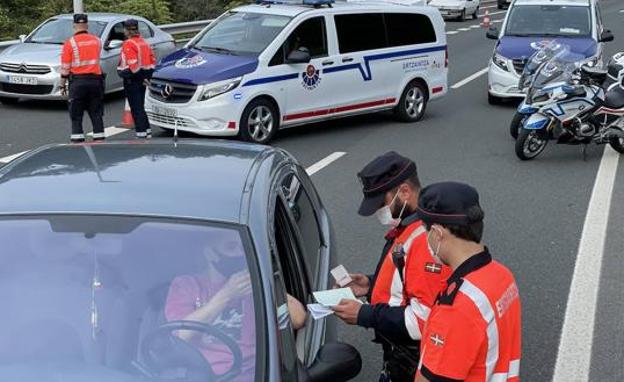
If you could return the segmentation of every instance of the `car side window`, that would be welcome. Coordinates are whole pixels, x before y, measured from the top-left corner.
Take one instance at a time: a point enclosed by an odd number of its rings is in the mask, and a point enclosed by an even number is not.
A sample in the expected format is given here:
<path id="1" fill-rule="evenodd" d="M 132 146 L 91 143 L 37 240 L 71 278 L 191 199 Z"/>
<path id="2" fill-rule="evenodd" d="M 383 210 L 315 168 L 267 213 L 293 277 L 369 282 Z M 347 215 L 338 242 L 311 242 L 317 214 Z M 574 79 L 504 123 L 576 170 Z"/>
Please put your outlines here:
<path id="1" fill-rule="evenodd" d="M 431 43 L 436 42 L 436 36 L 434 28 L 430 20 L 426 15 L 410 13 L 386 13 L 384 17 L 387 33 L 389 46 L 395 47 L 398 46 Z"/>
<path id="2" fill-rule="evenodd" d="M 124 27 L 122 22 L 119 22 L 113 26 L 109 34 L 107 41 L 108 42 L 115 40 L 119 40 L 123 41 L 127 40 L 124 31 Z"/>
<path id="3" fill-rule="evenodd" d="M 366 13 L 362 14 L 347 14 L 334 16 L 337 32 L 340 53 L 347 53 L 371 50 L 383 48 L 387 47 L 386 34 L 383 16 L 381 13 Z M 366 35 L 366 39 L 361 37 Z"/>
<path id="4" fill-rule="evenodd" d="M 316 17 L 304 21 L 293 31 L 270 61 L 269 66 L 272 66 L 284 64 L 289 53 L 300 48 L 306 48 L 309 52 L 312 58 L 326 57 L 328 54 L 328 49 L 326 27 L 324 17 Z"/>
<path id="5" fill-rule="evenodd" d="M 141 36 L 145 39 L 148 39 L 154 37 L 154 33 L 153 31 L 148 24 L 142 21 L 139 21 L 139 32 Z"/>
<path id="6" fill-rule="evenodd" d="M 603 25 L 602 20 L 601 7 L 599 3 L 598 2 L 595 6 L 596 18 L 596 22 L 598 37 L 600 37 L 600 35 L 603 31 Z"/>
<path id="7" fill-rule="evenodd" d="M 290 174 L 282 181 L 283 192 L 289 204 L 289 207 L 294 218 L 301 237 L 304 256 L 309 279 L 316 285 L 320 254 L 322 244 L 321 233 L 317 217 L 311 200 L 297 176 L 294 174 Z"/>

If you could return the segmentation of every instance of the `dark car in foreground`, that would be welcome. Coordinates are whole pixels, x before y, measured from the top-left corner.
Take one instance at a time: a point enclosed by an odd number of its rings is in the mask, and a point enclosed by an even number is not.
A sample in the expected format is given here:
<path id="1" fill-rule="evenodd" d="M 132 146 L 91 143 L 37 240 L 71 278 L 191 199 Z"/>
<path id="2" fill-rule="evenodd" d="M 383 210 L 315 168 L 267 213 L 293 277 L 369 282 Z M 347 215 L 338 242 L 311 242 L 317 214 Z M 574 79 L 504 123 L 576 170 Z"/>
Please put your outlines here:
<path id="1" fill-rule="evenodd" d="M 290 320 L 287 294 L 304 303 L 311 302 L 311 291 L 329 287 L 328 276 L 334 253 L 329 218 L 307 174 L 289 154 L 276 148 L 227 142 L 164 142 L 120 143 L 49 146 L 30 152 L 0 169 L 0 297 L 4 309 L 0 321 L 0 381 L 40 382 L 215 381 L 345 381 L 359 374 L 361 357 L 352 346 L 331 341 L 336 334 L 329 321 L 308 319 L 304 328 L 295 333 Z"/>

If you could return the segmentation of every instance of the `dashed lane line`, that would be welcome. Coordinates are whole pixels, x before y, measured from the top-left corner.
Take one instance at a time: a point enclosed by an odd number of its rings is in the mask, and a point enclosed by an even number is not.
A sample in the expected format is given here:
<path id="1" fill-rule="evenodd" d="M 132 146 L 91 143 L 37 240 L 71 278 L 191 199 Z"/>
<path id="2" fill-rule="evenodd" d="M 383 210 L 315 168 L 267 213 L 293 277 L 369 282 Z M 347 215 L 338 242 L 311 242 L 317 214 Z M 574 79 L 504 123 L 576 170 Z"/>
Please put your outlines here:
<path id="1" fill-rule="evenodd" d="M 456 31 L 449 31 L 445 33 L 448 35 L 452 35 L 457 34 L 460 32 Z"/>
<path id="2" fill-rule="evenodd" d="M 22 152 L 8 156 L 1 158 L 0 159 L 0 164 L 5 164 L 19 157 L 28 152 L 29 151 L 24 151 Z"/>
<path id="3" fill-rule="evenodd" d="M 311 176 L 318 172 L 343 156 L 346 155 L 346 152 L 335 152 L 308 167 L 306 171 L 310 177 Z"/>
<path id="4" fill-rule="evenodd" d="M 587 210 L 567 302 L 565 316 L 560 340 L 553 381 L 589 381 L 589 377 L 596 312 L 600 282 L 601 270 L 613 191 L 620 155 L 610 147 L 606 145 L 600 164 Z"/>
<path id="5" fill-rule="evenodd" d="M 463 31 L 464 32 L 470 30 L 470 28 L 459 28 L 458 31 Z"/>
<path id="6" fill-rule="evenodd" d="M 458 82 L 451 86 L 452 89 L 457 89 L 469 83 L 483 75 L 487 73 L 488 69 L 488 67 L 485 68 L 477 72 Z"/>

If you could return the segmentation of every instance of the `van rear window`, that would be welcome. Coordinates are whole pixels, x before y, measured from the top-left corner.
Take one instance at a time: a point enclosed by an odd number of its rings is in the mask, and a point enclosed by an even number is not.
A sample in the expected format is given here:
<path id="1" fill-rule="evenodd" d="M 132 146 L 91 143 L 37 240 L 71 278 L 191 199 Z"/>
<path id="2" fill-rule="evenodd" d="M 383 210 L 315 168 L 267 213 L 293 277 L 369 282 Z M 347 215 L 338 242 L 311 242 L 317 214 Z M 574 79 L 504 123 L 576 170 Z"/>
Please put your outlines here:
<path id="1" fill-rule="evenodd" d="M 339 49 L 341 53 L 346 53 L 409 45 L 432 43 L 437 41 L 434 28 L 430 20 L 426 15 L 410 13 L 369 13 L 361 14 L 335 15 L 335 21 L 338 35 Z"/>

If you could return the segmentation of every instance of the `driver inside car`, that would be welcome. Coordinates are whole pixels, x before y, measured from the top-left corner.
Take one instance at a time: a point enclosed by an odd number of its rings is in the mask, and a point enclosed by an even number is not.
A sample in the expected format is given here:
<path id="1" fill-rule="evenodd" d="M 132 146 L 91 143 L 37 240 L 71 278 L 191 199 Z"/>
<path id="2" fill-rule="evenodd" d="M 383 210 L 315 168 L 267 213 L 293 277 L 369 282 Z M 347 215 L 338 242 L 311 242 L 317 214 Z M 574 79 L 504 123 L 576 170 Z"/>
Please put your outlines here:
<path id="1" fill-rule="evenodd" d="M 182 275 L 175 278 L 170 285 L 165 307 L 165 316 L 168 321 L 186 320 L 208 324 L 233 339 L 240 348 L 243 358 L 241 374 L 233 380 L 247 380 L 254 375 L 256 340 L 254 304 L 252 292 L 252 284 L 243 246 L 239 239 L 224 241 L 217 245 L 207 247 L 203 253 L 208 266 L 200 273 L 192 275 Z M 233 363 L 233 357 L 228 347 L 217 339 L 194 330 L 178 330 L 177 336 L 197 347 L 209 363 L 216 374 L 220 375 L 229 371 Z M 296 299 L 288 295 L 288 307 L 294 331 L 304 326 L 306 318 L 306 312 L 302 304 Z"/>

